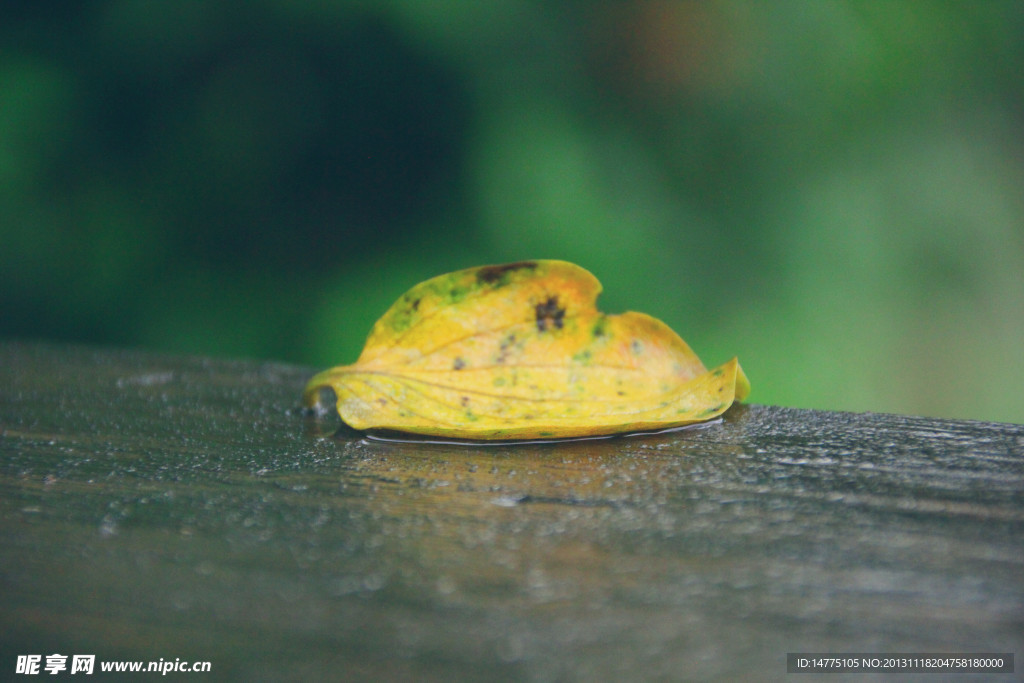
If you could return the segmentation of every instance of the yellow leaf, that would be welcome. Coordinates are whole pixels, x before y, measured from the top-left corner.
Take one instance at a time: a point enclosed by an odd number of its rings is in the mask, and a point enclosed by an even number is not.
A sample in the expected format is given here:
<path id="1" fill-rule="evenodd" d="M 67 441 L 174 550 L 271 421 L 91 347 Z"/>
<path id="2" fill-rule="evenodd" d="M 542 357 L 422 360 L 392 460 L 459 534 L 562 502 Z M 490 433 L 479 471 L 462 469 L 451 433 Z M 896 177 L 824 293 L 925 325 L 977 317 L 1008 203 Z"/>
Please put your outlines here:
<path id="1" fill-rule="evenodd" d="M 590 272 L 568 262 L 540 260 L 466 269 L 432 278 L 408 290 L 375 324 L 357 363 L 320 372 L 309 381 L 302 400 L 308 408 L 318 405 L 322 388 L 334 389 L 341 418 L 354 429 L 388 429 L 419 434 L 468 439 L 524 439 L 587 436 L 669 428 L 712 419 L 749 393 L 749 383 L 735 358 L 709 372 L 685 342 L 665 324 L 643 313 L 603 314 L 594 305 L 602 286 Z"/>

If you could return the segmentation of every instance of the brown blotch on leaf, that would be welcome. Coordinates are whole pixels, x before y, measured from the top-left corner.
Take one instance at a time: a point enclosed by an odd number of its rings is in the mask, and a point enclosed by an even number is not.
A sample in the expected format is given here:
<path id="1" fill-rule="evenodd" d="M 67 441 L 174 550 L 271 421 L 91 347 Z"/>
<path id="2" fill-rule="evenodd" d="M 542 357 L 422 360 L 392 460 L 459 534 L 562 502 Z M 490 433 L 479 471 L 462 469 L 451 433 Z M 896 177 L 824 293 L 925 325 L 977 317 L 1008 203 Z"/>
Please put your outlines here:
<path id="1" fill-rule="evenodd" d="M 563 328 L 563 320 L 565 313 L 565 309 L 559 306 L 557 296 L 550 296 L 546 301 L 535 306 L 535 313 L 536 323 L 538 331 L 543 332 L 552 327 L 559 329 Z"/>
<path id="2" fill-rule="evenodd" d="M 484 267 L 479 269 L 477 273 L 477 280 L 482 283 L 489 284 L 493 284 L 501 280 L 507 274 L 512 271 L 524 269 L 536 269 L 537 263 L 530 261 L 522 261 L 507 264 Z"/>
<path id="3" fill-rule="evenodd" d="M 460 357 L 455 357 L 453 364 L 453 370 L 459 370 L 463 369 L 466 365 L 464 359 Z"/>

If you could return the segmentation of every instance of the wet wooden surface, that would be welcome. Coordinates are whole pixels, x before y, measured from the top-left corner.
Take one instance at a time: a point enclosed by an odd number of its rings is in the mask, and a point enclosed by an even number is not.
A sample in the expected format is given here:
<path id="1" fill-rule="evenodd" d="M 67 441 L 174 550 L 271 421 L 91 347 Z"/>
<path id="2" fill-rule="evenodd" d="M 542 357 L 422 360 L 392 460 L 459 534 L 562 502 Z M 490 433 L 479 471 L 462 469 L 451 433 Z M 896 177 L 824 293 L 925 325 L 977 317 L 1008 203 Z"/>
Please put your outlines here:
<path id="1" fill-rule="evenodd" d="M 11 676 L 16 654 L 95 654 L 99 659 L 210 660 L 212 680 L 764 680 L 784 678 L 787 652 L 980 651 L 1024 653 L 1024 426 L 736 406 L 716 425 L 672 434 L 556 444 L 478 447 L 372 442 L 330 418 L 309 417 L 297 409 L 309 368 L 6 342 L 0 351 L 0 679 Z"/>

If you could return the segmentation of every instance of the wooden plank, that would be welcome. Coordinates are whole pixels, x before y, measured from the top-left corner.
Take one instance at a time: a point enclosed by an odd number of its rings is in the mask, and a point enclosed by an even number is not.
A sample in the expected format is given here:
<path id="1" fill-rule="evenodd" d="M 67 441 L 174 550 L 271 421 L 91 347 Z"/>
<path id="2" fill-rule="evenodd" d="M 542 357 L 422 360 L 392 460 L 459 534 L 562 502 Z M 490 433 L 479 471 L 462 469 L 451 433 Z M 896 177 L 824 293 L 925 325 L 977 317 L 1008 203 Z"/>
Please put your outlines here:
<path id="1" fill-rule="evenodd" d="M 10 342 L 0 346 L 0 669 L 10 676 L 17 654 L 94 654 L 101 660 L 209 660 L 217 679 L 577 679 L 764 680 L 784 677 L 787 652 L 1023 652 L 1024 617 L 1024 426 L 737 405 L 718 424 L 673 434 L 539 445 L 485 446 L 378 442 L 297 409 L 309 368 Z"/>

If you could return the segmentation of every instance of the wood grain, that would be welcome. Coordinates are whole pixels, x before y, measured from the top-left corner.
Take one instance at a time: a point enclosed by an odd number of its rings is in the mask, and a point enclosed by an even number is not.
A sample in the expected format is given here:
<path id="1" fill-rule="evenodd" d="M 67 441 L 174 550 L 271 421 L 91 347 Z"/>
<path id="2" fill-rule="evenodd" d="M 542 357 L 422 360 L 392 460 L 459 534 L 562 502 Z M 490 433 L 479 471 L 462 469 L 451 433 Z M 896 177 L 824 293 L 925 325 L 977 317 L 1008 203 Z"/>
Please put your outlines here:
<path id="1" fill-rule="evenodd" d="M 781 680 L 787 652 L 1024 651 L 1024 426 L 737 405 L 711 426 L 671 434 L 551 444 L 488 446 L 376 442 L 298 407 L 311 368 L 12 342 L 0 346 L 0 667 L 12 673 L 16 654 L 96 654 L 98 658 L 210 660 L 216 679 L 619 680 Z"/>

